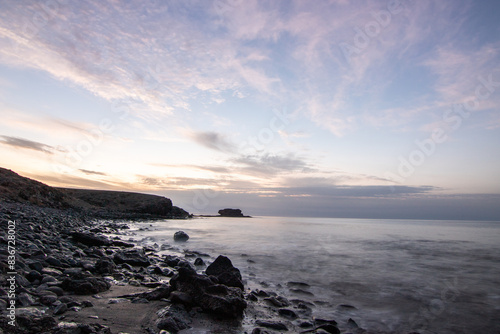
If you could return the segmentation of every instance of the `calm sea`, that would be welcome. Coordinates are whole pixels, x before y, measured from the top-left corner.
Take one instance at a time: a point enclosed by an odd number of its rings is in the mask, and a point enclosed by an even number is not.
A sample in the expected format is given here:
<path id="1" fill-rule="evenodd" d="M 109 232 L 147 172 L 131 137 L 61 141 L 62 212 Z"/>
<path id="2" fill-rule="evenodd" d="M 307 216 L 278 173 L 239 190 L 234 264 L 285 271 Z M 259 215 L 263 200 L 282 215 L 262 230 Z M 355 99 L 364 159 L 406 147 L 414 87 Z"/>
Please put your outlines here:
<path id="1" fill-rule="evenodd" d="M 352 318 L 362 327 L 375 331 L 402 333 L 413 331 L 424 333 L 500 333 L 500 222 L 392 220 L 268 217 L 240 218 L 212 218 L 186 220 L 171 220 L 134 224 L 132 239 L 147 245 L 157 245 L 169 248 L 165 253 L 183 253 L 186 249 L 209 253 L 212 259 L 221 254 L 228 256 L 241 271 L 247 287 L 275 291 L 284 296 L 309 301 L 315 304 L 314 315 L 333 319 L 342 322 Z M 174 243 L 172 237 L 177 230 L 184 230 L 191 237 L 187 243 Z M 311 286 L 294 291 L 286 282 L 305 282 Z"/>

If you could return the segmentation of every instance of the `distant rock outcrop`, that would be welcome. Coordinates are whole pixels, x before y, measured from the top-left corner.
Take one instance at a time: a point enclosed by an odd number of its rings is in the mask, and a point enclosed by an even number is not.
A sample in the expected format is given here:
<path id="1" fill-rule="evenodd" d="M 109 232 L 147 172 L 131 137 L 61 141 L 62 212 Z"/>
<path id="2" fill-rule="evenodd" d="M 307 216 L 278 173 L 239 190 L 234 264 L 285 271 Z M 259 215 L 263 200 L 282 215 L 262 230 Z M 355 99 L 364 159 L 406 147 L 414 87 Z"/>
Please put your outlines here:
<path id="1" fill-rule="evenodd" d="M 219 215 L 225 217 L 245 217 L 240 209 L 236 209 L 226 208 L 227 209 L 222 209 L 218 211 Z"/>

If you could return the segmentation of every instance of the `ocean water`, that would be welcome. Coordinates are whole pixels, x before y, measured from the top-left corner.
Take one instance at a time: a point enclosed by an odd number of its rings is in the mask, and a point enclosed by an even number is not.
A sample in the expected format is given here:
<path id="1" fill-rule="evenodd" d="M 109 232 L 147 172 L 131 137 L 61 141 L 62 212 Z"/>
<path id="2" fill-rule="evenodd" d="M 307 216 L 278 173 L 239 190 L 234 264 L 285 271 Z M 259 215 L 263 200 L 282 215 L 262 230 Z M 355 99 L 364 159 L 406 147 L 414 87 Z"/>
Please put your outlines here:
<path id="1" fill-rule="evenodd" d="M 387 220 L 269 217 L 239 218 L 221 218 L 212 217 L 187 220 L 170 220 L 134 224 L 130 231 L 132 239 L 146 245 L 155 245 L 169 248 L 163 252 L 183 254 L 187 249 L 210 254 L 212 259 L 221 254 L 228 256 L 241 271 L 247 287 L 274 291 L 291 299 L 295 298 L 314 302 L 314 316 L 335 319 L 342 324 L 352 317 L 361 327 L 374 331 L 404 333 L 415 331 L 422 333 L 500 333 L 500 222 Z M 179 229 L 189 234 L 190 238 L 186 243 L 174 243 L 172 236 Z M 296 287 L 287 282 L 306 282 L 310 287 Z"/>

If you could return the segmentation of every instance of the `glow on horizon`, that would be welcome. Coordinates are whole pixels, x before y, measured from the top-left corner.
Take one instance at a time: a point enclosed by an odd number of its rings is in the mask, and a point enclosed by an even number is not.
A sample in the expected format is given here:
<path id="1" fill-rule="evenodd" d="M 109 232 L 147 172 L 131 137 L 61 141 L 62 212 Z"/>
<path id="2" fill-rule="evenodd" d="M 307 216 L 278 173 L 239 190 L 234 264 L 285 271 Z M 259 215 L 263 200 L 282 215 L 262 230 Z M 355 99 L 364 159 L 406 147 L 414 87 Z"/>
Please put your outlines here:
<path id="1" fill-rule="evenodd" d="M 55 186 L 141 191 L 160 194 L 173 198 L 175 203 L 194 212 L 208 212 L 222 205 L 245 206 L 268 213 L 280 214 L 292 206 L 307 213 L 306 207 L 316 202 L 323 215 L 337 215 L 328 203 L 346 200 L 372 202 L 384 198 L 396 205 L 405 198 L 423 200 L 479 199 L 487 195 L 496 218 L 500 204 L 500 39 L 500 4 L 496 1 L 272 1 L 217 0 L 213 1 L 82 1 L 75 3 L 60 0 L 35 2 L 7 0 L 0 3 L 0 166 Z M 366 204 L 366 216 L 380 204 Z"/>

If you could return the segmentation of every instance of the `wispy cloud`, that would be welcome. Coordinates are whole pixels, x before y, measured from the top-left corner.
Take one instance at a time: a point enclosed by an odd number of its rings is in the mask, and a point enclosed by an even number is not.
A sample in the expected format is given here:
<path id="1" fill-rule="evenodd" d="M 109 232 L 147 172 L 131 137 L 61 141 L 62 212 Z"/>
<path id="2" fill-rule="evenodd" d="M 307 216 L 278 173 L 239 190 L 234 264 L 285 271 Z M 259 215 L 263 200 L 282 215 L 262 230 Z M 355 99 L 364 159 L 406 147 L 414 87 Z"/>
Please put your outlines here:
<path id="1" fill-rule="evenodd" d="M 22 138 L 0 135 L 1 138 L 0 143 L 17 148 L 34 150 L 49 154 L 52 154 L 55 149 L 54 147 L 38 142 Z"/>
<path id="2" fill-rule="evenodd" d="M 190 135 L 193 140 L 198 144 L 211 149 L 222 152 L 230 153 L 235 151 L 235 147 L 223 134 L 215 132 L 210 131 L 206 132 L 191 132 Z"/>
<path id="3" fill-rule="evenodd" d="M 95 171 L 84 169 L 79 169 L 79 171 L 87 175 L 92 175 L 105 176 L 108 174 L 101 172 Z"/>

